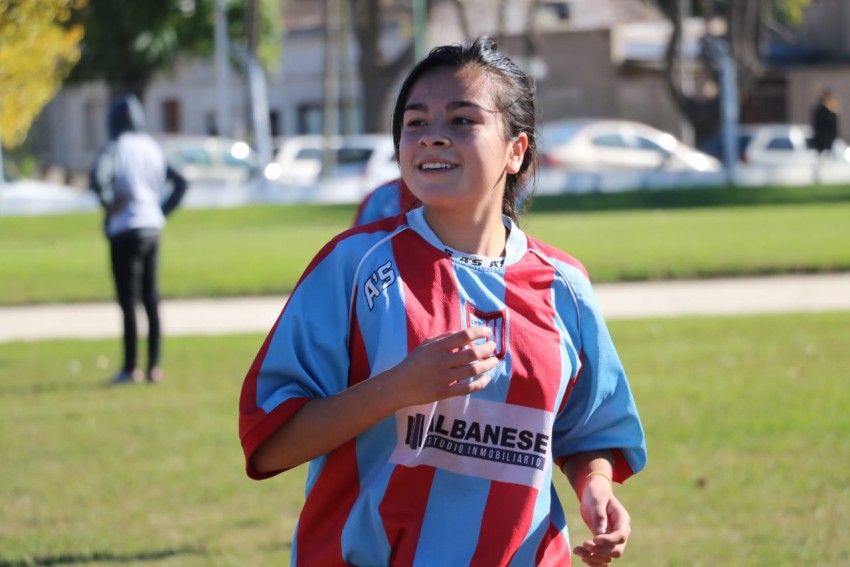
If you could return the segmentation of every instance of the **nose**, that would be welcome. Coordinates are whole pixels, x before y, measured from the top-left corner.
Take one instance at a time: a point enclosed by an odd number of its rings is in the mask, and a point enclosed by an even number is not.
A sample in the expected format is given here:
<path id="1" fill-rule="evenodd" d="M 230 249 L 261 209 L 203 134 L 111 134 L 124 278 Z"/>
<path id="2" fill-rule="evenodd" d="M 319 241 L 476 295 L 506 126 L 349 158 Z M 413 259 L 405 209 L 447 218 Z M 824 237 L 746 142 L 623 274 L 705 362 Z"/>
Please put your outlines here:
<path id="1" fill-rule="evenodd" d="M 421 132 L 419 143 L 421 147 L 439 147 L 449 145 L 449 138 L 438 128 L 433 126 Z"/>

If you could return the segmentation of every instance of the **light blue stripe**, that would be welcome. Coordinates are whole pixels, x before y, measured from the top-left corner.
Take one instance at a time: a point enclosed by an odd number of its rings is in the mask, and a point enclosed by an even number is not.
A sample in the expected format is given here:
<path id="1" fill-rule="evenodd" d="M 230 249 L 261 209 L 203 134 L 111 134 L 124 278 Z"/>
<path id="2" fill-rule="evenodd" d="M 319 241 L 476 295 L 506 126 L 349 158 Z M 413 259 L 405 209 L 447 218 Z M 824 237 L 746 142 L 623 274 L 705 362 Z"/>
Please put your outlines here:
<path id="1" fill-rule="evenodd" d="M 464 329 L 467 323 L 466 314 L 468 305 L 474 306 L 478 311 L 485 312 L 506 311 L 505 300 L 505 288 L 504 271 L 470 267 L 455 262 L 455 275 L 458 286 L 459 306 L 462 319 L 461 324 Z M 510 384 L 510 353 L 492 373 L 491 383 L 483 390 L 475 394 L 475 397 L 493 401 L 502 402 L 506 401 Z M 504 348 L 510 343 L 510 326 L 507 318 L 504 322 L 505 327 Z"/>
<path id="2" fill-rule="evenodd" d="M 445 471 L 438 470 L 435 475 L 430 494 L 415 559 L 414 565 L 422 567 L 469 565 L 477 546 L 483 517 L 489 491 L 489 484 L 479 479 Z"/>

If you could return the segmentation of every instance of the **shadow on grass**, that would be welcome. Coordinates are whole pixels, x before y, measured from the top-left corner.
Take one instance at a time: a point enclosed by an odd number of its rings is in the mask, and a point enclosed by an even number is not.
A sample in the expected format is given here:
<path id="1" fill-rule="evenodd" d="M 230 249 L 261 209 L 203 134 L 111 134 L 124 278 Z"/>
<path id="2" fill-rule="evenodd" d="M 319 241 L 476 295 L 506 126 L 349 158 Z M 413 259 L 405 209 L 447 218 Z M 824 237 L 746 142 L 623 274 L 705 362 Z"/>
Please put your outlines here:
<path id="1" fill-rule="evenodd" d="M 92 379 L 70 375 L 64 381 L 49 380 L 42 382 L 23 383 L 0 386 L 0 396 L 13 395 L 39 395 L 72 392 L 87 392 L 112 389 L 119 390 L 139 384 L 130 383 L 126 384 L 112 384 L 105 372 L 103 377 Z M 5 567 L 1 561 L 0 567 Z"/>
<path id="2" fill-rule="evenodd" d="M 727 186 L 712 188 L 667 189 L 651 189 L 606 193 L 584 193 L 535 196 L 531 203 L 530 211 L 539 213 L 558 211 L 595 211 L 641 209 L 659 209 L 738 206 L 820 204 L 845 202 L 850 203 L 850 187 L 844 186 L 772 187 L 756 188 Z"/>
<path id="3" fill-rule="evenodd" d="M 63 554 L 54 556 L 36 557 L 25 560 L 8 560 L 0 559 L 0 567 L 46 567 L 104 562 L 119 563 L 132 563 L 150 561 L 157 561 L 177 556 L 184 555 L 201 554 L 200 550 L 188 548 L 182 549 L 169 549 L 157 551 L 122 554 L 107 552 L 95 552 L 87 554 Z"/>

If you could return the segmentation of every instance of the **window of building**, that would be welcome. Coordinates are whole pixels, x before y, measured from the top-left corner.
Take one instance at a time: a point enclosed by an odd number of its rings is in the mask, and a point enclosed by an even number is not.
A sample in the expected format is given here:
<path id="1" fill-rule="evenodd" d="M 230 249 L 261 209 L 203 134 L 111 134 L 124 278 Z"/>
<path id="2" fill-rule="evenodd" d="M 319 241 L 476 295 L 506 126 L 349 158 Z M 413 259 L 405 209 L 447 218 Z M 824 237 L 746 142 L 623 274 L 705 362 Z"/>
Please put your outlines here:
<path id="1" fill-rule="evenodd" d="M 162 102 L 163 130 L 166 133 L 179 133 L 181 124 L 181 111 L 180 102 L 175 99 L 168 99 Z"/>

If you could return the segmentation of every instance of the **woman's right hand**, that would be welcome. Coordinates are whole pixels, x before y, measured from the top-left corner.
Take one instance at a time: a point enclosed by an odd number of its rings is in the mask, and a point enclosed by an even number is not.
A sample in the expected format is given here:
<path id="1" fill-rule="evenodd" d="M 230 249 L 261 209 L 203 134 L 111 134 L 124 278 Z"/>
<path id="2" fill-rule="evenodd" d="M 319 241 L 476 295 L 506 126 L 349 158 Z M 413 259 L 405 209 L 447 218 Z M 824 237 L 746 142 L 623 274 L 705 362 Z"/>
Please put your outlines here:
<path id="1" fill-rule="evenodd" d="M 401 407 L 424 404 L 455 396 L 461 396 L 479 391 L 489 384 L 491 377 L 486 373 L 498 366 L 500 360 L 495 356 L 496 344 L 490 338 L 491 331 L 488 327 L 480 326 L 444 334 L 427 339 L 418 346 L 398 365 L 387 372 L 386 378 L 398 392 Z"/>

